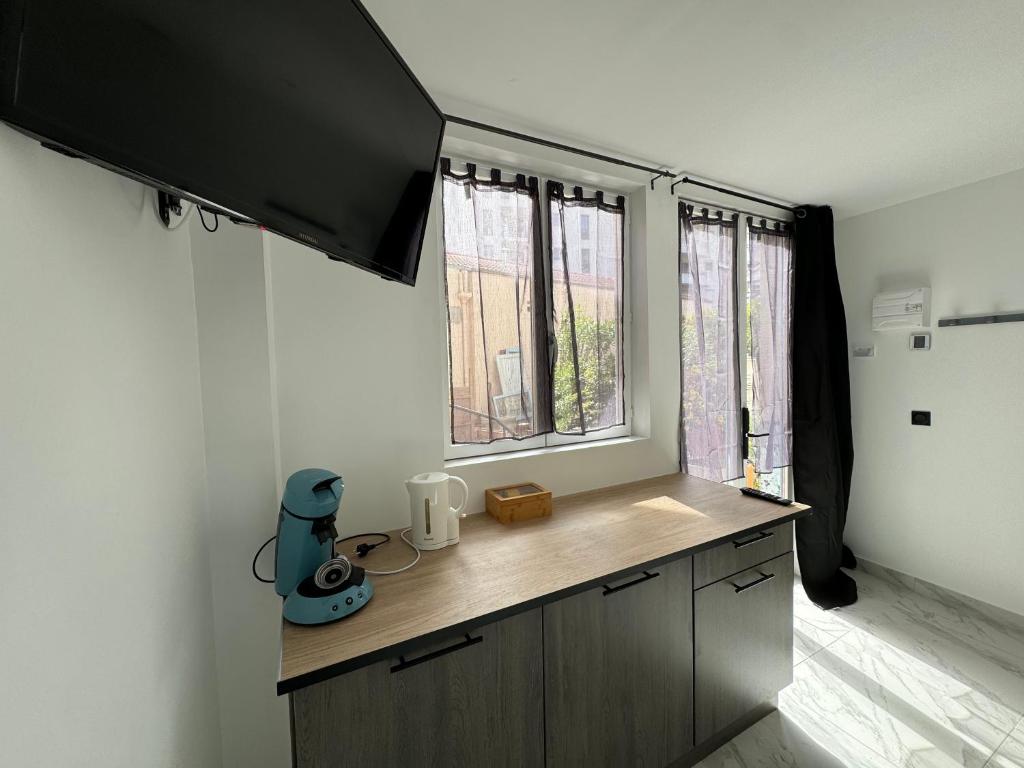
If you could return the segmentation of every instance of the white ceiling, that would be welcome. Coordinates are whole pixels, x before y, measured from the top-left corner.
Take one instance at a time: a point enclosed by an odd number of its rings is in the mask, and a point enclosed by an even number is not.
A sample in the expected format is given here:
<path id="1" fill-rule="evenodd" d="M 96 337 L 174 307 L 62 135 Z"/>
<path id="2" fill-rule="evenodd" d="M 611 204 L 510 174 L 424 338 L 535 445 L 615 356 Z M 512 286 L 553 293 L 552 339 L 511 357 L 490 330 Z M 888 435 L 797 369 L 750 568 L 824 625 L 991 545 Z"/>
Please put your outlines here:
<path id="1" fill-rule="evenodd" d="M 1024 167 L 1024 0 L 775 0 L 513 0 L 363 0 L 376 20 L 442 107 L 571 141 L 582 143 L 792 201 L 831 203 L 839 216 L 849 216 Z"/>

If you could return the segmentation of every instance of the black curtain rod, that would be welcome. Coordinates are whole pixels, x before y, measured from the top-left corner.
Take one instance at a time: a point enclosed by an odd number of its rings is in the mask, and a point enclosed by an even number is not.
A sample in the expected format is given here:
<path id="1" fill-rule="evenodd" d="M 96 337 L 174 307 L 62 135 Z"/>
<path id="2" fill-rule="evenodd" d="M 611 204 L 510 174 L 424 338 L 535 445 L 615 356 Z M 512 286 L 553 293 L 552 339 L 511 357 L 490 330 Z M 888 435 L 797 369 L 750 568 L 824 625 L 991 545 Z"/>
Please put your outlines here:
<path id="1" fill-rule="evenodd" d="M 799 218 L 803 218 L 807 214 L 802 208 L 782 205 L 778 203 L 751 195 L 689 178 L 688 176 L 683 176 L 682 178 L 672 183 L 670 190 L 674 195 L 675 187 L 681 184 L 690 184 L 713 190 L 727 195 L 744 199 L 755 202 L 778 209 L 790 211 Z"/>
<path id="2" fill-rule="evenodd" d="M 651 188 L 654 189 L 654 181 L 658 178 L 674 178 L 676 174 L 671 171 L 635 163 L 625 160 L 560 143 L 453 115 L 445 115 L 446 121 L 528 142 L 587 157 L 612 164 L 644 171 L 655 175 L 651 180 Z"/>
<path id="3" fill-rule="evenodd" d="M 724 204 L 720 201 L 710 201 L 686 195 L 684 202 L 693 205 L 695 209 L 700 209 L 705 208 L 716 211 L 720 210 L 734 212 L 747 217 L 751 217 L 758 220 L 762 219 L 766 219 L 773 222 L 782 221 L 770 215 Z"/>

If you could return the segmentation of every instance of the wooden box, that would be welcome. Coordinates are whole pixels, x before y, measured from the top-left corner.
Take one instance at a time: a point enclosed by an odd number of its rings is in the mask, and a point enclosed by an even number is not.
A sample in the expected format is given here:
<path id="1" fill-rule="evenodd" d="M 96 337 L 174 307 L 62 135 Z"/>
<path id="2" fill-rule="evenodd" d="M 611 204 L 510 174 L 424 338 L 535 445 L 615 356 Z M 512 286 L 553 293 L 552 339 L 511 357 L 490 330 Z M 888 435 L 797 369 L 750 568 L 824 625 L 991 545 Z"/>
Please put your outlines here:
<path id="1" fill-rule="evenodd" d="M 486 510 L 500 522 L 504 524 L 541 517 L 551 516 L 552 512 L 552 493 L 538 484 L 525 482 L 485 490 Z"/>

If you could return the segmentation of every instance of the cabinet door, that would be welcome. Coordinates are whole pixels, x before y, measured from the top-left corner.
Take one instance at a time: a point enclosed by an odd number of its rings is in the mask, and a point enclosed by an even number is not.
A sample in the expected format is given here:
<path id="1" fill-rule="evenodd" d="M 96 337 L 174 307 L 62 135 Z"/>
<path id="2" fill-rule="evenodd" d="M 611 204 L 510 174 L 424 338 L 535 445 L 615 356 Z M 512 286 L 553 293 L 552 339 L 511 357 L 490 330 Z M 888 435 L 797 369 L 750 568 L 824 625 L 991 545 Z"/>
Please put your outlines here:
<path id="1" fill-rule="evenodd" d="M 541 653 L 542 634 L 540 609 L 535 609 L 402 657 L 368 666 L 292 694 L 293 742 L 296 768 L 354 766 L 361 768 L 376 766 L 543 766 L 543 691 Z"/>
<path id="2" fill-rule="evenodd" d="M 788 553 L 698 590 L 694 594 L 696 739 L 699 744 L 771 698 L 792 681 L 793 601 L 793 553 Z"/>
<path id="3" fill-rule="evenodd" d="M 692 642 L 692 562 L 687 557 L 543 607 L 547 764 L 551 766 L 664 766 L 692 748 L 693 647 Z"/>

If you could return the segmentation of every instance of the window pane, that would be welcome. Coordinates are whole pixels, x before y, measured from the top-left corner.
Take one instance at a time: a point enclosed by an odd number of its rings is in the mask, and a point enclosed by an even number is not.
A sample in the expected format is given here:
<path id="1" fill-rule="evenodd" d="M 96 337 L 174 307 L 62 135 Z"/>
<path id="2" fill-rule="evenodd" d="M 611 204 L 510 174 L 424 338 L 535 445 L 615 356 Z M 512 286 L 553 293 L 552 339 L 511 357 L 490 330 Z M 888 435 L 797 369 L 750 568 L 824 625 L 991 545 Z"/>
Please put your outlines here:
<path id="1" fill-rule="evenodd" d="M 541 281 L 536 280 L 538 249 L 536 223 L 538 185 L 513 182 L 490 182 L 446 172 L 443 177 L 443 199 L 446 289 L 448 312 L 452 443 L 485 443 L 508 438 L 525 438 L 548 431 L 545 333 L 540 321 L 544 306 Z"/>
<path id="2" fill-rule="evenodd" d="M 558 433 L 584 434 L 624 424 L 623 320 L 622 316 L 623 276 L 624 199 L 614 206 L 592 199 L 562 197 L 561 184 L 549 183 L 553 327 L 554 335 L 554 428 Z"/>

